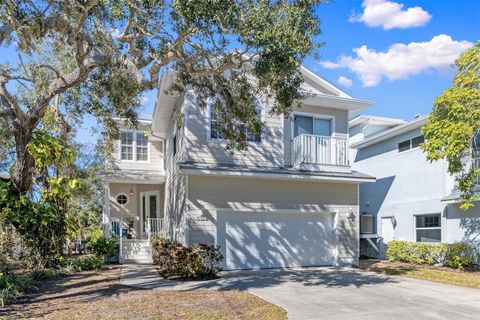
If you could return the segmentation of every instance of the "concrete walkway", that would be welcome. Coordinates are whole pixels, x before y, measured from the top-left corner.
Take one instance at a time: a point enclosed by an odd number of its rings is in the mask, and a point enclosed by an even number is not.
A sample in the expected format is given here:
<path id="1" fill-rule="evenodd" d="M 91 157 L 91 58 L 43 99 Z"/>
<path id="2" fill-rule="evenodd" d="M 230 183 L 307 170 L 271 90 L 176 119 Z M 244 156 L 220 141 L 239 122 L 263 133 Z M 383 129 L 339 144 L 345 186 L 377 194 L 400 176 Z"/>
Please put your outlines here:
<path id="1" fill-rule="evenodd" d="M 348 268 L 311 268 L 279 270 L 233 271 L 222 273 L 221 278 L 208 281 L 174 281 L 161 279 L 153 266 L 143 265 L 124 265 L 121 276 L 121 284 L 132 287 L 168 290 L 194 290 L 199 289 L 246 290 L 286 309 L 291 319 L 301 320 L 330 319 L 393 319 L 397 320 L 428 319 L 479 319 L 480 311 L 480 290 L 444 285 L 431 282 L 397 277 L 390 277 Z"/>

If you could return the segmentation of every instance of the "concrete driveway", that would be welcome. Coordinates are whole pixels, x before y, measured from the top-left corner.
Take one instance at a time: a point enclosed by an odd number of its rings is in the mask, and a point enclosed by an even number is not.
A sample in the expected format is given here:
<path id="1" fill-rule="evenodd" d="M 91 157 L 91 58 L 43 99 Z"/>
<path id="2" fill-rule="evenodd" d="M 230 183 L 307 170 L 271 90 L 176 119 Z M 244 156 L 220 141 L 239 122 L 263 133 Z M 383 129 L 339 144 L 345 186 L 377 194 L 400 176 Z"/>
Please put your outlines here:
<path id="1" fill-rule="evenodd" d="M 390 277 L 348 268 L 310 268 L 279 270 L 232 271 L 223 273 L 220 279 L 205 281 L 174 281 L 161 279 L 152 266 L 130 265 L 122 269 L 122 285 L 144 288 L 172 290 L 219 289 L 246 290 L 286 309 L 291 319 L 299 320 L 330 319 L 394 319 L 398 320 L 427 319 L 479 319 L 480 311 L 480 290 L 464 288 L 398 277 Z"/>

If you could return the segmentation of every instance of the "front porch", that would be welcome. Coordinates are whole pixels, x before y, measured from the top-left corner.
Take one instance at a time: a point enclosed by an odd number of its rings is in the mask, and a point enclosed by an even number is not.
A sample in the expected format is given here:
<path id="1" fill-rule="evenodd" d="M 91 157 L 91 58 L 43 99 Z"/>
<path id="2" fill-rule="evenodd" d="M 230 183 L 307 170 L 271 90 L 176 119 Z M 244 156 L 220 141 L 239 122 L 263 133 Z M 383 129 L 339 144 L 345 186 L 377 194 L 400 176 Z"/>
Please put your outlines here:
<path id="1" fill-rule="evenodd" d="M 153 175 L 148 172 L 148 179 L 146 173 L 130 173 L 126 176 L 124 172 L 120 177 L 119 175 L 104 177 L 105 199 L 105 203 L 103 215 L 104 236 L 112 236 L 118 239 L 120 251 L 119 258 L 119 263 L 151 263 L 151 257 L 150 238 L 154 236 L 167 236 L 166 227 L 164 223 L 164 206 L 165 180 L 163 175 Z"/>

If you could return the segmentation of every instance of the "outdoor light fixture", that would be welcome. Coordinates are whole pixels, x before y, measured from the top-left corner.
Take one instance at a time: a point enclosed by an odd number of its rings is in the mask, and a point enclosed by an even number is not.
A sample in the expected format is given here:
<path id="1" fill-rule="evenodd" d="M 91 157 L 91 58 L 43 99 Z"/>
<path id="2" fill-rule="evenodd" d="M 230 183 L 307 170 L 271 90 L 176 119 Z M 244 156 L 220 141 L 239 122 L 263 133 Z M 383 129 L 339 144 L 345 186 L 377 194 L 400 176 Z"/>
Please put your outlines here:
<path id="1" fill-rule="evenodd" d="M 134 195 L 134 190 L 133 192 L 132 183 L 130 187 L 129 195 L 132 196 Z"/>

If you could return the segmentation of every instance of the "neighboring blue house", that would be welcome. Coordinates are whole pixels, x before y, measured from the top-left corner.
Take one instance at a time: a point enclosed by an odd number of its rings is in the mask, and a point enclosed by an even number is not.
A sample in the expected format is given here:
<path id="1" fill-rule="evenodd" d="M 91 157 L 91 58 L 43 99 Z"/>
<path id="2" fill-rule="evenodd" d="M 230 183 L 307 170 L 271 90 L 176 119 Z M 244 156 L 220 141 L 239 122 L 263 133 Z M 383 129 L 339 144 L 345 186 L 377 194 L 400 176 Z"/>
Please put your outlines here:
<path id="1" fill-rule="evenodd" d="M 468 211 L 461 210 L 458 203 L 460 195 L 456 187 L 455 178 L 448 174 L 446 161 L 429 162 L 419 147 L 424 139 L 420 131 L 427 119 L 425 115 L 408 122 L 396 119 L 362 115 L 350 121 L 350 159 L 353 169 L 376 177 L 376 182 L 360 184 L 361 240 L 361 255 L 373 257 L 385 257 L 385 244 L 392 240 L 400 240 L 422 242 L 451 242 L 465 241 L 479 245 L 480 241 L 480 202 L 476 202 L 476 206 Z M 479 148 L 473 146 L 470 164 L 480 165 Z"/>

